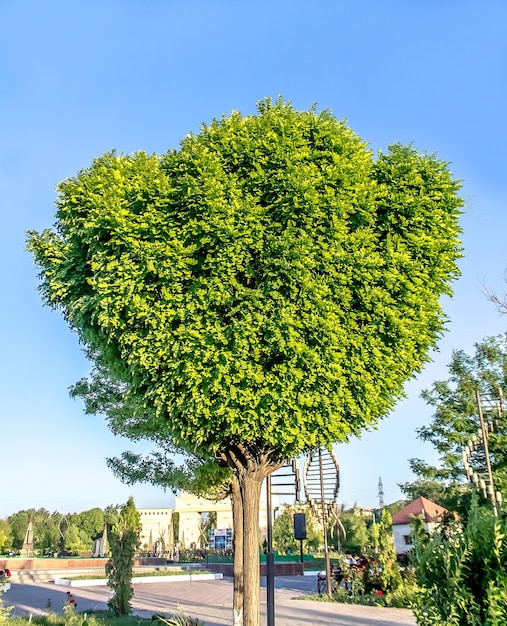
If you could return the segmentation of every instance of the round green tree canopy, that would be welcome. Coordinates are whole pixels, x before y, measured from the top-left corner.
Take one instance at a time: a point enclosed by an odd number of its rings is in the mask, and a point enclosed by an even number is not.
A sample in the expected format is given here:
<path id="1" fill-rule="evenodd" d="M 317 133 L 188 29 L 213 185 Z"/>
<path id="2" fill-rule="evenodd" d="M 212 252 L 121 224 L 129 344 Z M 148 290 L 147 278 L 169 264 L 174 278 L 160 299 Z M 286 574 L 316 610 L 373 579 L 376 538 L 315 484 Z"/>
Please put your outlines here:
<path id="1" fill-rule="evenodd" d="M 50 305 L 61 309 L 92 357 L 125 382 L 126 392 L 140 405 L 139 432 L 165 434 L 183 448 L 216 451 L 235 442 L 261 447 L 287 457 L 316 446 L 346 439 L 385 415 L 403 392 L 403 384 L 424 365 L 446 322 L 438 300 L 458 274 L 460 185 L 436 156 L 420 155 L 413 148 L 394 145 L 376 158 L 360 138 L 328 112 L 298 111 L 285 101 L 259 103 L 257 115 L 244 116 L 236 112 L 201 128 L 200 133 L 187 135 L 179 149 L 161 155 L 107 153 L 59 187 L 55 230 L 29 234 L 29 245 L 41 270 L 43 296 Z"/>

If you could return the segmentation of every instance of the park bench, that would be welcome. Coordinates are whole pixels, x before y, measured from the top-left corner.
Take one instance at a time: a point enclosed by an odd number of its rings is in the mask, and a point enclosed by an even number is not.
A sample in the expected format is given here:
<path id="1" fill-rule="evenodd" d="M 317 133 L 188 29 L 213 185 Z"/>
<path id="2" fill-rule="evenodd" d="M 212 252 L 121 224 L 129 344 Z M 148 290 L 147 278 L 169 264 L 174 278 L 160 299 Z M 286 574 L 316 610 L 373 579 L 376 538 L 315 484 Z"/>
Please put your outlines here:
<path id="1" fill-rule="evenodd" d="M 331 566 L 330 574 L 331 578 L 331 590 L 334 591 L 340 584 L 343 581 L 344 577 L 342 570 L 339 564 L 335 564 Z M 326 571 L 320 571 L 317 575 L 317 590 L 319 594 L 327 591 L 327 580 Z"/>

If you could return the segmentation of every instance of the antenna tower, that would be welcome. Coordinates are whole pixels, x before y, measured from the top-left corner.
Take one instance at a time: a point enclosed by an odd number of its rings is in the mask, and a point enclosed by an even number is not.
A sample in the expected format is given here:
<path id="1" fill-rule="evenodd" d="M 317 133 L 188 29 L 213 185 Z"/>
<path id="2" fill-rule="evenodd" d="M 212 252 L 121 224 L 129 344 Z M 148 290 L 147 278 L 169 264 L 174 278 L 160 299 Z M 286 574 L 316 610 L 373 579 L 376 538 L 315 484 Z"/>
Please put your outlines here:
<path id="1" fill-rule="evenodd" d="M 384 494 L 382 481 L 381 477 L 379 477 L 378 486 L 379 507 L 381 510 L 384 506 Z"/>

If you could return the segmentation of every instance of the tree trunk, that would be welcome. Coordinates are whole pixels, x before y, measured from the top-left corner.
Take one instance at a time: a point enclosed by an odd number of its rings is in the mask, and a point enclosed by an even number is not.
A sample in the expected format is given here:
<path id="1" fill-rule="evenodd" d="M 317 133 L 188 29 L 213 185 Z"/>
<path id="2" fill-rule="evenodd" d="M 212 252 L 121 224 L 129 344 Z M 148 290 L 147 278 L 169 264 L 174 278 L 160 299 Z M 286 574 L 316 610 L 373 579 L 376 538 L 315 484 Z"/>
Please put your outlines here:
<path id="1" fill-rule="evenodd" d="M 260 626 L 260 571 L 259 548 L 259 505 L 260 495 L 264 474 L 259 467 L 255 472 L 247 471 L 240 471 L 238 476 L 243 508 L 243 583 L 244 595 L 243 600 L 244 626 Z"/>
<path id="2" fill-rule="evenodd" d="M 233 569 L 233 626 L 244 626 L 243 605 L 244 590 L 243 575 L 243 509 L 239 484 L 235 474 L 231 486 L 231 497 L 234 532 L 233 539 L 234 556 Z"/>
<path id="3" fill-rule="evenodd" d="M 231 494 L 233 509 L 235 536 L 234 569 L 234 626 L 260 626 L 260 567 L 259 550 L 260 546 L 259 519 L 260 495 L 263 481 L 266 476 L 284 464 L 278 460 L 273 460 L 271 452 L 264 452 L 255 447 L 240 444 L 232 445 L 222 453 L 222 458 L 234 472 L 234 477 Z"/>

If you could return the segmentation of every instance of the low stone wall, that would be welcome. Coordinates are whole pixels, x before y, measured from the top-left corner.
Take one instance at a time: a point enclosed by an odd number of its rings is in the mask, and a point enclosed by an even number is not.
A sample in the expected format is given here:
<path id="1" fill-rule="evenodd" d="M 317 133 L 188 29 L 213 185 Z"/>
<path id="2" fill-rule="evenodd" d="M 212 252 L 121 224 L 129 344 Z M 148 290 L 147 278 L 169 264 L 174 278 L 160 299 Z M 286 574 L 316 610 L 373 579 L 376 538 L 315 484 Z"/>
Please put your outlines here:
<path id="1" fill-rule="evenodd" d="M 0 570 L 7 569 L 14 571 L 52 570 L 73 569 L 91 569 L 104 568 L 109 558 L 67 558 L 33 558 L 29 559 L 19 558 L 14 558 L 0 559 Z M 167 559 L 158 557 L 140 557 L 134 559 L 134 566 L 155 566 L 167 564 Z"/>
<path id="2" fill-rule="evenodd" d="M 275 567 L 274 576 L 284 576 L 303 575 L 303 563 L 297 562 L 291 562 L 285 563 L 275 562 Z M 233 575 L 233 565 L 225 563 L 208 563 L 204 566 L 209 570 L 221 573 L 225 576 L 232 577 Z M 261 563 L 260 570 L 260 576 L 266 576 L 266 565 Z"/>

